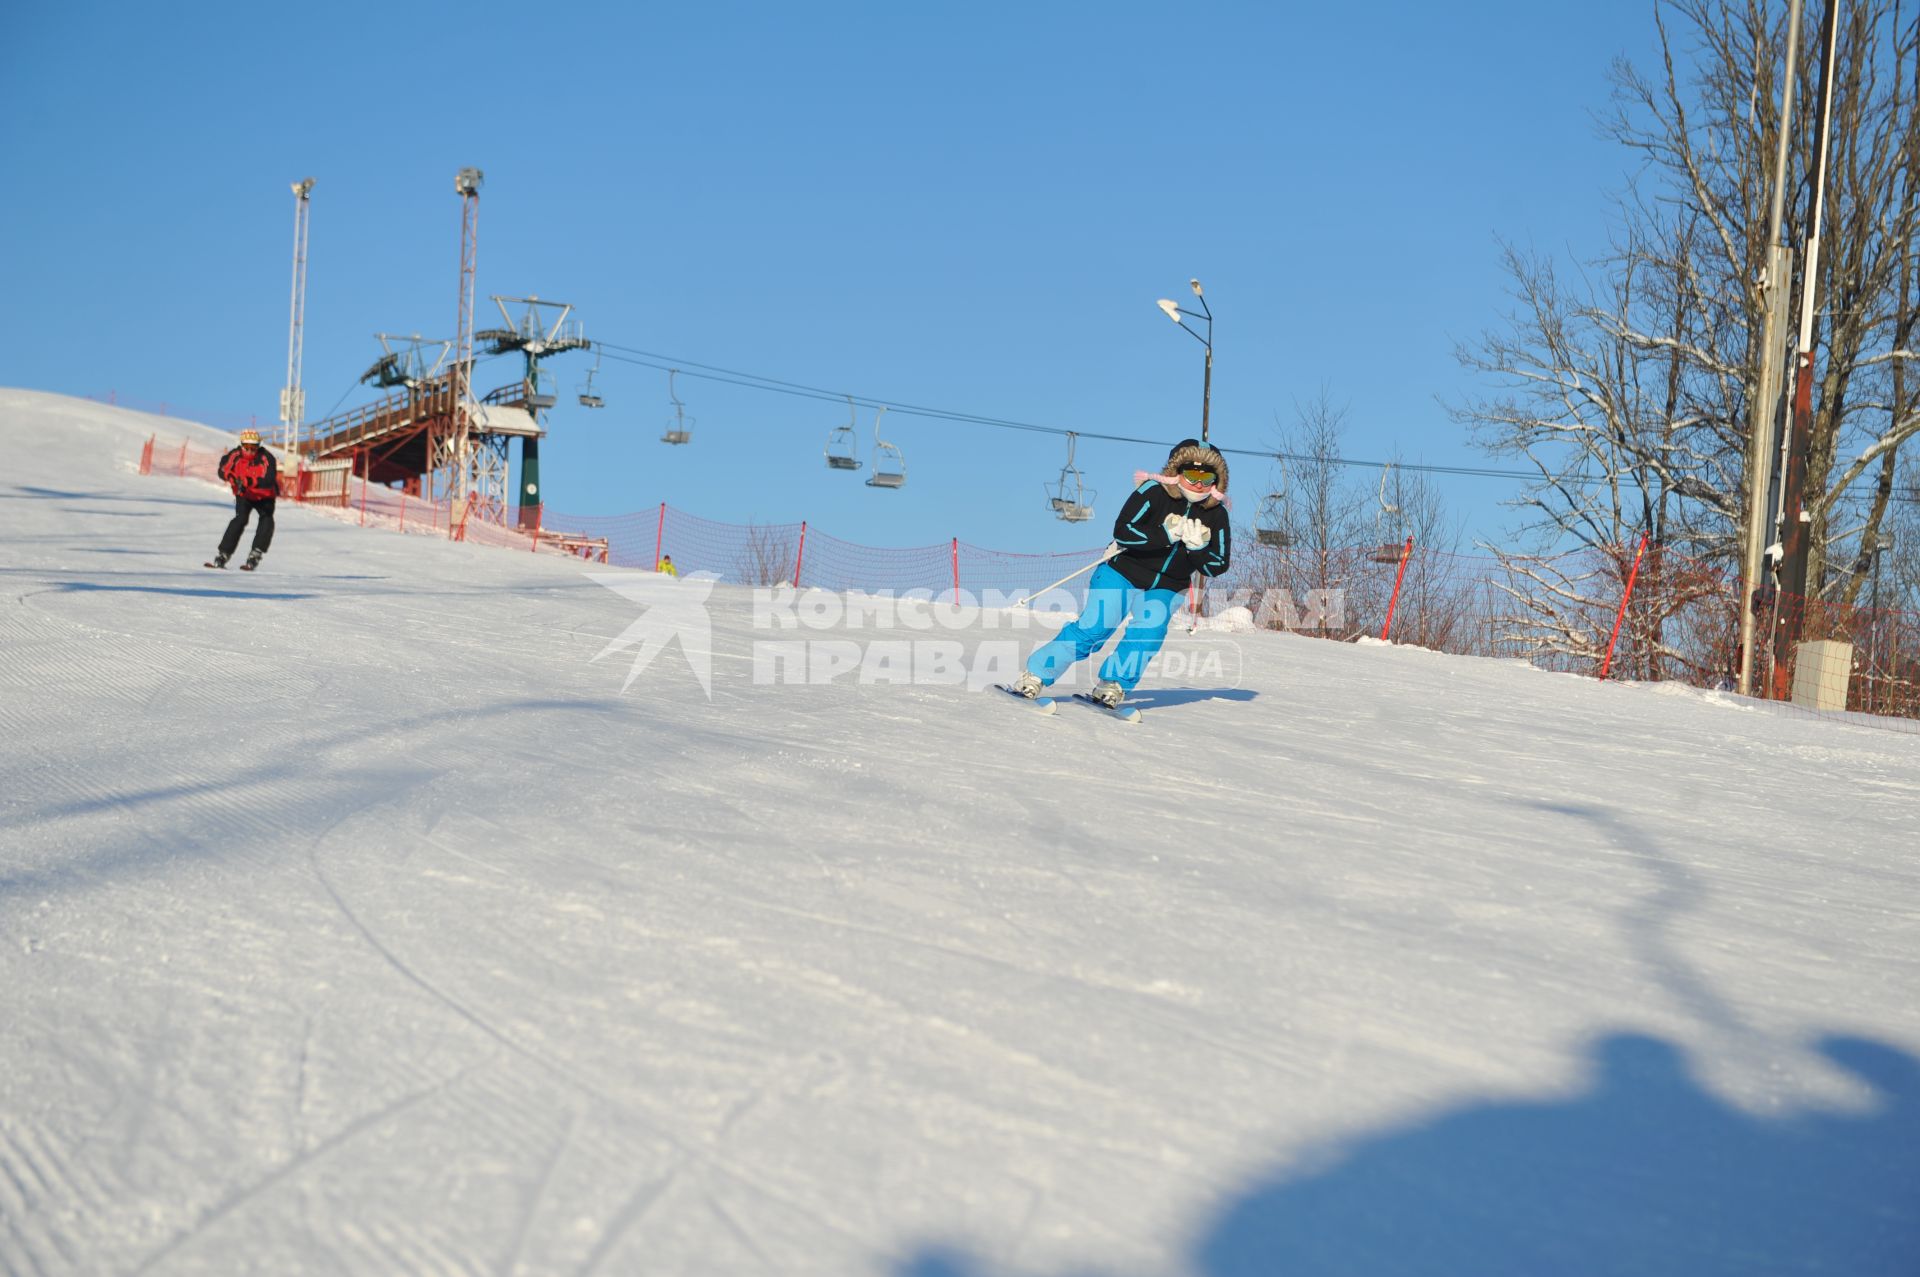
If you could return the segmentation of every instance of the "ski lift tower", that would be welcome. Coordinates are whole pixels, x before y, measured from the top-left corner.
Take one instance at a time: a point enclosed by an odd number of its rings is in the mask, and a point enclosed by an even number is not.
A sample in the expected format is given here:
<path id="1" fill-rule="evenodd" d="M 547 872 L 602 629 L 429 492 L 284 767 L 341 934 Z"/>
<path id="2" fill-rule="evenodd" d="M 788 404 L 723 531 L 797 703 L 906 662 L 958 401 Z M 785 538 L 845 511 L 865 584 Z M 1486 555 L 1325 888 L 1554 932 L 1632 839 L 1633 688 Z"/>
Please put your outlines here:
<path id="1" fill-rule="evenodd" d="M 487 432 L 484 436 L 485 447 L 476 449 L 476 456 L 484 452 L 490 481 L 497 473 L 498 489 L 502 503 L 500 517 L 504 519 L 508 439 L 517 434 L 522 440 L 521 485 L 518 502 L 518 522 L 521 527 L 536 527 L 543 499 L 539 485 L 538 440 L 544 429 L 541 416 L 557 403 L 557 381 L 540 367 L 542 361 L 555 355 L 593 348 L 577 319 L 571 318 L 572 305 L 529 296 L 524 298 L 492 296 L 506 326 L 473 333 L 472 338 L 486 343 L 490 354 L 520 353 L 525 361 L 521 395 L 536 427 L 535 431 Z M 517 318 L 509 309 L 509 304 L 522 308 Z"/>
<path id="2" fill-rule="evenodd" d="M 315 184 L 315 178 L 308 177 L 290 185 L 296 200 L 290 330 L 287 378 L 280 397 L 281 445 L 290 457 L 296 449 L 304 412 L 304 394 L 302 386 L 303 336 L 310 193 Z"/>

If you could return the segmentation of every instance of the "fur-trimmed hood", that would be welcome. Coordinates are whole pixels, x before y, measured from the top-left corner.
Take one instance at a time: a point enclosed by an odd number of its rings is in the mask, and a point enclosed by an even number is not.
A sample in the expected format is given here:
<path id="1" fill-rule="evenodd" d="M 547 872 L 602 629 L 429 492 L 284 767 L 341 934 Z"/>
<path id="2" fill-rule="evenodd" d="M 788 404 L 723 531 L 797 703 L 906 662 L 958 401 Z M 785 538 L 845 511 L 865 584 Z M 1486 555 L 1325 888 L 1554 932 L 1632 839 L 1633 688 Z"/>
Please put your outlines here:
<path id="1" fill-rule="evenodd" d="M 1229 467 L 1224 457 L 1216 448 L 1190 440 L 1175 447 L 1159 475 L 1142 474 L 1142 478 L 1158 478 L 1173 495 L 1181 496 L 1177 476 L 1182 469 L 1193 466 L 1211 469 L 1217 476 L 1215 487 L 1216 494 L 1202 503 L 1203 508 L 1211 508 L 1225 502 L 1229 484 Z"/>

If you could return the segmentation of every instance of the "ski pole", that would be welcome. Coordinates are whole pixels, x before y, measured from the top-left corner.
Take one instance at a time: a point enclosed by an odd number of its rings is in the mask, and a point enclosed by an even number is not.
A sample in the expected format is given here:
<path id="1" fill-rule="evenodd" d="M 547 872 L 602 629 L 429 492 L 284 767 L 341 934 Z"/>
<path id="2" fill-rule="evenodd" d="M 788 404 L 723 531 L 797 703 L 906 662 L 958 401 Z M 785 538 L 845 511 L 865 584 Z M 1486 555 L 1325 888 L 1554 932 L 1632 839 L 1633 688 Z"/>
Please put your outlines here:
<path id="1" fill-rule="evenodd" d="M 1011 611 L 1030 604 L 1033 597 L 1059 587 L 1076 578 L 1101 566 L 1117 554 L 1119 547 L 1111 543 L 1101 557 L 1061 579 L 1008 606 L 1005 610 Z"/>

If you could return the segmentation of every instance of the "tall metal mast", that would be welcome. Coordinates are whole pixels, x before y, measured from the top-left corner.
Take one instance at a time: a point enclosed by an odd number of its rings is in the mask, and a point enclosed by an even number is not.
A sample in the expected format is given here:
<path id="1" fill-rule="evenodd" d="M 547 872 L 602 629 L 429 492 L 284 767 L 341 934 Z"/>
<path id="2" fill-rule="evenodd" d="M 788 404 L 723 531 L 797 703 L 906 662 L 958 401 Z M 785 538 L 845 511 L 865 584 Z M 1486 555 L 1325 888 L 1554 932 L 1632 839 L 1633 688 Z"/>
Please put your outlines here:
<path id="1" fill-rule="evenodd" d="M 304 413 L 304 393 L 302 385 L 303 341 L 310 193 L 316 182 L 311 176 L 290 185 L 296 200 L 290 330 L 287 375 L 280 398 L 281 445 L 289 454 L 296 448 Z"/>
<path id="2" fill-rule="evenodd" d="M 432 494 L 437 498 L 443 495 L 457 503 L 467 496 L 470 489 L 468 470 L 471 451 L 470 414 L 475 284 L 477 253 L 477 218 L 479 194 L 485 176 L 479 168 L 465 167 L 456 174 L 456 190 L 462 201 L 462 233 L 458 317 L 452 373 L 453 408 L 451 437 L 431 457 L 436 470 L 440 471 L 446 491 Z"/>

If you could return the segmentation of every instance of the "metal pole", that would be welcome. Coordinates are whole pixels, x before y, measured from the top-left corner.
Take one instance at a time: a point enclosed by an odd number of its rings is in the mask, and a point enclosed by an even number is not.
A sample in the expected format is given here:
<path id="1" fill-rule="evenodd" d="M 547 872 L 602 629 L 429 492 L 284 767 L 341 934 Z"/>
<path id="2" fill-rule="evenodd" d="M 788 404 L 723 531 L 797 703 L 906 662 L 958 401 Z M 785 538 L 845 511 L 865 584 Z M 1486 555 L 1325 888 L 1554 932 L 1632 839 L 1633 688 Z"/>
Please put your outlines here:
<path id="1" fill-rule="evenodd" d="M 1011 611 L 1030 605 L 1034 597 L 1045 594 L 1088 572 L 1092 571 L 1108 561 L 1118 553 L 1118 545 L 1110 545 L 1101 557 L 1064 577 L 1039 589 L 1028 596 L 1008 606 L 1006 610 Z"/>
<path id="2" fill-rule="evenodd" d="M 451 447 L 442 446 L 442 456 L 433 456 L 433 438 L 429 436 L 428 476 L 437 466 L 447 465 L 446 488 L 450 501 L 467 495 L 469 476 L 470 423 L 467 405 L 470 397 L 477 243 L 477 206 L 485 175 L 478 168 L 466 167 L 456 173 L 456 191 L 461 198 L 461 250 L 458 310 L 453 366 L 448 379 L 453 394 L 450 422 Z"/>
<path id="3" fill-rule="evenodd" d="M 1381 641 L 1388 641 L 1395 611 L 1414 541 L 1412 534 L 1407 537 L 1401 552 L 1395 583 L 1387 611 L 1381 634 Z"/>
<path id="4" fill-rule="evenodd" d="M 297 447 L 299 430 L 304 416 L 303 371 L 303 331 L 310 193 L 315 183 L 313 178 L 309 177 L 290 185 L 296 199 L 287 375 L 280 402 L 281 442 L 284 450 L 292 451 Z"/>
<path id="5" fill-rule="evenodd" d="M 1791 0 L 1767 244 L 1768 255 L 1762 282 L 1763 332 L 1757 381 L 1751 405 L 1747 459 L 1748 497 L 1744 553 L 1742 604 L 1739 611 L 1739 653 L 1738 692 L 1753 694 L 1756 623 L 1765 563 L 1768 494 L 1771 478 L 1772 433 L 1781 385 L 1781 335 L 1793 254 L 1779 243 L 1783 215 L 1788 148 L 1796 74 L 1802 0 Z"/>
<path id="6" fill-rule="evenodd" d="M 1203 386 L 1203 413 L 1201 443 L 1206 444 L 1209 438 L 1210 394 L 1211 371 L 1213 359 L 1213 352 L 1210 337 L 1206 346 L 1205 363 L 1205 372 Z M 1211 321 L 1208 328 L 1211 330 Z"/>
<path id="7" fill-rule="evenodd" d="M 1633 592 L 1642 558 L 1645 552 L 1650 534 L 1643 533 L 1625 587 L 1605 656 L 1597 677 L 1604 682 L 1608 676 L 1618 638 Z"/>
<path id="8" fill-rule="evenodd" d="M 1873 713 L 1874 687 L 1878 671 L 1878 659 L 1880 616 L 1880 564 L 1885 549 L 1875 538 L 1874 557 L 1873 601 L 1870 622 L 1869 670 L 1867 684 L 1867 713 Z"/>
<path id="9" fill-rule="evenodd" d="M 1792 422 L 1787 438 L 1787 457 L 1780 487 L 1780 540 L 1783 552 L 1778 570 L 1773 639 L 1773 682 L 1776 699 L 1787 699 L 1786 673 L 1804 629 L 1808 583 L 1810 517 L 1804 508 L 1806 479 L 1811 450 L 1814 329 L 1824 211 L 1824 190 L 1829 152 L 1838 29 L 1838 0 L 1827 0 L 1824 20 L 1826 41 L 1821 72 L 1823 97 L 1818 126 L 1818 147 L 1813 190 L 1813 205 L 1802 274 L 1801 309 Z M 1797 607 L 1785 605 L 1788 594 L 1800 600 Z"/>

